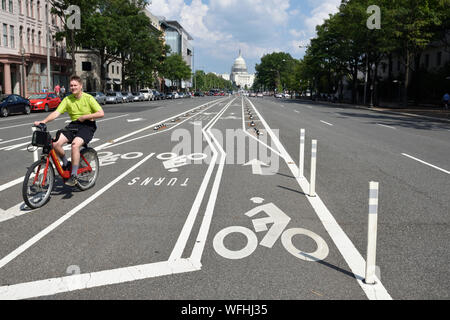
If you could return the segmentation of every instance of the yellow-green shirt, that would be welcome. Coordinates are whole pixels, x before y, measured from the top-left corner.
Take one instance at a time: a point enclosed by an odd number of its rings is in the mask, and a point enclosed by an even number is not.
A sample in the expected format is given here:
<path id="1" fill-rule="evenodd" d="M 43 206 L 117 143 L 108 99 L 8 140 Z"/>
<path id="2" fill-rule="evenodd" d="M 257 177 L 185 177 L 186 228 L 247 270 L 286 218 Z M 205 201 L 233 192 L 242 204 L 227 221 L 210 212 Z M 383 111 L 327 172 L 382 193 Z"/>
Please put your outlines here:
<path id="1" fill-rule="evenodd" d="M 94 97 L 89 94 L 83 92 L 81 97 L 82 98 L 78 99 L 72 94 L 63 99 L 63 100 L 59 105 L 56 110 L 57 111 L 62 114 L 66 112 L 68 113 L 72 121 L 76 121 L 80 116 L 85 115 L 91 114 L 96 112 L 102 110 L 101 106 L 98 103 Z"/>

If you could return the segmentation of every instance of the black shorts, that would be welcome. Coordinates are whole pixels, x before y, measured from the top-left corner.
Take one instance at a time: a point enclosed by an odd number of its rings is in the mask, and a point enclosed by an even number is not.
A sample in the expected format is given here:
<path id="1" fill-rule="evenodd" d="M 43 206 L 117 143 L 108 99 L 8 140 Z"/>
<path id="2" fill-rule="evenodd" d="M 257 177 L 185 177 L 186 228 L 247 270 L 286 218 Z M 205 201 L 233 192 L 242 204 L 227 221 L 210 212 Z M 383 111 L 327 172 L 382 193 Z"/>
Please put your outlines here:
<path id="1" fill-rule="evenodd" d="M 84 143 L 87 144 L 91 141 L 97 128 L 95 121 L 91 121 L 87 120 L 83 122 L 78 121 L 73 121 L 63 129 L 59 131 L 68 139 L 68 143 L 72 143 L 75 137 L 79 137 L 83 139 Z"/>

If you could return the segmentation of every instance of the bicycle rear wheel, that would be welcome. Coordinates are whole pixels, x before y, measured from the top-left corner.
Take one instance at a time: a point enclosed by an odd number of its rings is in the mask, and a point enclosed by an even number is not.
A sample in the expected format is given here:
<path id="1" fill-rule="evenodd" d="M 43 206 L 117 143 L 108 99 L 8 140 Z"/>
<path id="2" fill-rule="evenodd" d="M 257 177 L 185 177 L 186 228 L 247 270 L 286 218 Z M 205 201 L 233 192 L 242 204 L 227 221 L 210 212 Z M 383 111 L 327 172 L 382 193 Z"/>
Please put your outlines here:
<path id="1" fill-rule="evenodd" d="M 78 182 L 77 187 L 82 190 L 86 190 L 94 186 L 99 173 L 99 160 L 96 151 L 92 148 L 86 148 L 81 151 L 80 164 L 79 168 L 81 169 L 86 167 L 90 164 L 92 171 L 87 171 L 78 175 Z"/>
<path id="2" fill-rule="evenodd" d="M 39 160 L 34 163 L 29 167 L 24 179 L 22 191 L 23 199 L 27 206 L 33 209 L 41 207 L 49 201 L 52 189 L 54 184 L 55 178 L 53 167 L 49 164 L 46 177 L 44 182 L 44 175 L 46 164 L 46 160 Z"/>

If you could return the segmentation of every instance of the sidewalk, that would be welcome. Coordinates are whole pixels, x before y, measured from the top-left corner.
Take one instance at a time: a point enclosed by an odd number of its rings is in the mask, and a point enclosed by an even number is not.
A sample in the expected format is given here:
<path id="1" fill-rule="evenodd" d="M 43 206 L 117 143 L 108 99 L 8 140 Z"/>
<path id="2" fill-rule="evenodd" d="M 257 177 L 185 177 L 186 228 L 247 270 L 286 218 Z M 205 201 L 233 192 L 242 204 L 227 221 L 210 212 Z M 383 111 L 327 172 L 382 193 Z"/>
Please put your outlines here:
<path id="1" fill-rule="evenodd" d="M 443 108 L 439 108 L 435 106 L 409 106 L 406 108 L 399 105 L 388 105 L 384 103 L 382 106 L 376 107 L 370 107 L 362 105 L 355 105 L 347 103 L 334 103 L 326 101 L 314 101 L 307 99 L 292 99 L 292 100 L 308 102 L 309 103 L 326 104 L 332 106 L 336 106 L 348 108 L 357 108 L 376 111 L 381 112 L 404 115 L 413 116 L 419 116 L 422 118 L 430 118 L 436 120 L 440 120 L 450 122 L 450 109 L 444 110 Z"/>

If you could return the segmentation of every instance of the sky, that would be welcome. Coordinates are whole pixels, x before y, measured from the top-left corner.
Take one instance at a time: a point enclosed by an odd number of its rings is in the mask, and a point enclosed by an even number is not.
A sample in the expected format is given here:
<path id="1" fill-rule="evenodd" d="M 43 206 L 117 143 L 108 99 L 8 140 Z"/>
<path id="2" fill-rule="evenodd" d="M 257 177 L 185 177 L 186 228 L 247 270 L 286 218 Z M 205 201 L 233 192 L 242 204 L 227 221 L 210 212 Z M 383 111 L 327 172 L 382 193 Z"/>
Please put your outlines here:
<path id="1" fill-rule="evenodd" d="M 330 13 L 336 13 L 341 0 L 152 0 L 149 10 L 156 16 L 162 16 L 169 20 L 177 20 L 193 38 L 194 54 L 194 70 L 203 70 L 207 72 L 230 73 L 233 62 L 238 57 L 240 49 L 246 62 L 249 73 L 255 73 L 255 64 L 260 63 L 261 56 L 274 52 L 287 52 L 297 59 L 302 58 L 306 50 L 298 46 L 305 46 L 309 43 L 309 39 L 315 36 L 315 26 L 321 24 L 327 18 Z"/>

